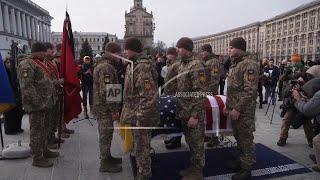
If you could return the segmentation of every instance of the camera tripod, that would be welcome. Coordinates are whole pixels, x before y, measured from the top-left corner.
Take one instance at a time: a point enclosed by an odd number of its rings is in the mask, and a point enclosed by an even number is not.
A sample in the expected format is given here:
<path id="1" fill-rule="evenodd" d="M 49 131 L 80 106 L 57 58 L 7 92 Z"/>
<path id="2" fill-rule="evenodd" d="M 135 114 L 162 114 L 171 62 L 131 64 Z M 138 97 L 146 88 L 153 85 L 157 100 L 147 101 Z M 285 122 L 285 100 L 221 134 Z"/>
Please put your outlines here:
<path id="1" fill-rule="evenodd" d="M 272 92 L 270 100 L 268 104 L 267 110 L 266 111 L 265 116 L 267 116 L 270 121 L 270 124 L 272 124 L 273 119 L 276 105 L 277 99 L 278 89 L 279 88 L 275 87 Z M 269 109 L 271 104 L 273 100 L 273 96 L 275 100 L 275 104 L 274 102 L 273 107 L 271 118 L 270 117 L 268 114 Z"/>

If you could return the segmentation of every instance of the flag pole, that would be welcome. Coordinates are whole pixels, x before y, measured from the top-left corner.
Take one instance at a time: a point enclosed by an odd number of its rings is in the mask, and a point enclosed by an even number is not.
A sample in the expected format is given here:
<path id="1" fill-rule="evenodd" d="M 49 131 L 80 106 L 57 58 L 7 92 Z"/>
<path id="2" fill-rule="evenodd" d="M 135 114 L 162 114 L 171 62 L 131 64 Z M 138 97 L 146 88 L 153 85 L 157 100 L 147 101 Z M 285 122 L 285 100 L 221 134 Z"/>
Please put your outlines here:
<path id="1" fill-rule="evenodd" d="M 1 146 L 3 150 L 4 148 L 4 142 L 3 138 L 2 125 L 2 120 L 4 119 L 0 119 L 1 123 L 0 121 L 0 127 L 1 141 Z"/>

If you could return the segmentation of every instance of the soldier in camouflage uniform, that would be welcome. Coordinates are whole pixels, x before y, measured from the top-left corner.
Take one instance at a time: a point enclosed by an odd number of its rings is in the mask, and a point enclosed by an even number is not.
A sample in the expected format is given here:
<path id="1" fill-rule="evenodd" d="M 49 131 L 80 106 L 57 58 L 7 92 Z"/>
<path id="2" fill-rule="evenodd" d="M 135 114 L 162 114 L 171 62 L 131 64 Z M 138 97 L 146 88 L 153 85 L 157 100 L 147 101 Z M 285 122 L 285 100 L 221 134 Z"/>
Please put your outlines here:
<path id="1" fill-rule="evenodd" d="M 107 88 L 106 88 L 108 84 L 119 84 L 117 71 L 115 65 L 119 59 L 111 56 L 109 53 L 114 53 L 120 55 L 121 51 L 121 47 L 117 44 L 111 42 L 106 45 L 105 54 L 103 58 L 97 62 L 96 68 L 94 69 L 93 78 L 94 83 L 93 84 L 93 115 L 97 118 L 99 135 L 100 159 L 100 172 L 105 172 L 116 173 L 122 170 L 121 164 L 123 159 L 117 158 L 112 157 L 111 152 L 111 144 L 113 136 L 113 120 L 112 118 L 114 114 L 119 114 L 120 108 L 120 102 L 112 102 L 107 100 Z"/>
<path id="2" fill-rule="evenodd" d="M 60 108 L 59 103 L 59 97 L 60 95 L 62 82 L 59 81 L 59 74 L 57 64 L 56 65 L 54 61 L 53 63 L 54 55 L 54 49 L 52 44 L 50 43 L 44 43 L 45 47 L 46 47 L 45 60 L 47 63 L 51 63 L 52 65 L 52 69 L 50 70 L 54 71 L 54 75 L 52 81 L 54 87 L 53 94 L 53 105 L 51 109 L 49 109 L 50 116 L 50 119 L 48 119 L 48 148 L 51 149 L 57 149 L 58 145 L 59 139 L 55 137 L 55 132 L 57 131 L 58 123 L 60 120 L 60 116 L 59 112 Z M 60 143 L 64 143 L 64 140 L 61 140 Z"/>
<path id="3" fill-rule="evenodd" d="M 251 178 L 251 170 L 256 161 L 255 149 L 253 132 L 255 131 L 255 115 L 256 103 L 260 69 L 260 65 L 246 55 L 246 41 L 242 38 L 235 38 L 230 43 L 229 54 L 232 59 L 232 65 L 228 76 L 227 99 L 225 113 L 228 113 L 232 120 L 233 132 L 234 136 L 237 141 L 237 146 L 239 151 L 239 155 L 237 161 L 232 163 L 233 167 L 228 167 L 239 170 L 236 174 L 232 176 L 232 180 L 242 180 Z"/>
<path id="4" fill-rule="evenodd" d="M 164 95 L 166 95 L 175 96 L 177 85 L 177 81 L 178 69 L 180 65 L 180 60 L 177 59 L 177 49 L 174 47 L 170 47 L 172 48 L 168 48 L 166 58 L 167 56 L 167 63 L 168 69 L 166 77 L 165 76 Z M 169 139 L 164 141 L 164 142 L 166 145 L 165 147 L 168 149 L 176 149 L 181 147 L 181 137 L 183 136 L 179 136 Z"/>
<path id="5" fill-rule="evenodd" d="M 124 103 L 120 120 L 122 124 L 131 124 L 137 127 L 154 127 L 158 125 L 160 121 L 159 102 L 158 83 L 157 85 L 158 78 L 158 74 L 150 59 L 142 54 L 143 46 L 139 39 L 133 38 L 128 38 L 125 42 L 125 51 L 127 58 L 133 61 L 133 72 L 130 63 L 127 67 L 125 79 L 124 96 Z M 151 129 L 135 129 L 133 133 L 134 146 L 137 164 L 137 175 L 136 179 L 141 180 L 146 180 L 150 178 L 152 174 L 151 169 L 151 161 L 150 152 L 151 148 L 150 144 L 151 138 Z"/>
<path id="6" fill-rule="evenodd" d="M 30 59 L 26 59 L 19 64 L 18 71 L 18 76 L 21 89 L 22 100 L 24 109 L 29 115 L 30 127 L 30 145 L 31 153 L 33 156 L 33 161 L 32 165 L 40 167 L 51 167 L 53 164 L 53 162 L 47 158 L 53 158 L 58 156 L 59 154 L 51 151 L 47 149 L 47 125 L 50 113 L 48 111 L 53 105 L 53 85 L 52 81 L 53 75 L 48 66 L 44 60 L 44 53 L 46 49 L 44 45 L 40 43 L 35 43 L 32 47 L 32 55 Z"/>
<path id="7" fill-rule="evenodd" d="M 180 174 L 183 178 L 183 180 L 194 180 L 203 179 L 202 171 L 205 164 L 204 139 L 204 106 L 205 94 L 207 91 L 208 74 L 206 73 L 205 66 L 203 62 L 195 58 L 192 53 L 193 49 L 193 43 L 191 39 L 186 37 L 182 37 L 177 43 L 178 53 L 181 59 L 181 65 L 180 63 L 178 74 L 181 75 L 177 80 L 177 119 L 181 121 L 184 134 L 188 145 L 190 149 L 190 156 L 191 166 L 181 171 Z"/>

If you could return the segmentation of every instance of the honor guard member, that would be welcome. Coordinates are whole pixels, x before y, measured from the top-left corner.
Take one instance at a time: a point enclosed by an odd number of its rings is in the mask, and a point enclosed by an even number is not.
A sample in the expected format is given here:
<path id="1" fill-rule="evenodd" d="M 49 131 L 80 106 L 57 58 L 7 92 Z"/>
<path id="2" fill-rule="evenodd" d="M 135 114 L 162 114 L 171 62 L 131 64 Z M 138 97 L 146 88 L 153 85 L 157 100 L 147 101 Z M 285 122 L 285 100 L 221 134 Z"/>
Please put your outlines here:
<path id="1" fill-rule="evenodd" d="M 93 115 L 97 118 L 98 126 L 99 137 L 100 157 L 100 172 L 118 173 L 122 170 L 121 164 L 123 159 L 117 158 L 112 157 L 111 152 L 111 144 L 113 136 L 114 129 L 113 128 L 113 121 L 112 117 L 116 114 L 119 114 L 121 100 L 118 102 L 111 101 L 109 97 L 110 93 L 108 90 L 108 86 L 112 86 L 119 85 L 121 90 L 121 84 L 119 84 L 117 71 L 115 67 L 119 60 L 119 58 L 114 57 L 109 54 L 112 53 L 119 55 L 121 54 L 121 48 L 118 44 L 110 42 L 106 46 L 105 51 L 106 51 L 105 55 L 101 59 L 97 61 L 97 65 L 94 70 L 93 77 Z"/>
<path id="2" fill-rule="evenodd" d="M 40 43 L 34 43 L 31 50 L 32 55 L 30 59 L 27 59 L 21 62 L 18 68 L 18 76 L 21 89 L 22 100 L 24 109 L 29 115 L 30 129 L 30 148 L 33 159 L 32 165 L 45 168 L 53 166 L 53 162 L 48 158 L 56 158 L 59 154 L 51 151 L 47 149 L 47 126 L 50 113 L 47 111 L 52 108 L 53 104 L 53 92 L 52 73 L 48 67 L 44 60 L 44 54 L 46 50 L 45 46 Z"/>
<path id="3" fill-rule="evenodd" d="M 54 55 L 54 48 L 52 44 L 50 43 L 44 43 L 44 44 L 46 48 L 45 57 L 45 61 L 48 66 L 53 73 L 53 77 L 52 82 L 54 87 L 53 94 L 53 105 L 51 109 L 50 108 L 49 113 L 51 113 L 50 118 L 48 121 L 49 126 L 48 127 L 48 134 L 49 132 L 48 139 L 48 148 L 51 149 L 57 149 L 58 147 L 59 139 L 55 137 L 55 132 L 57 131 L 58 123 L 60 119 L 59 112 L 60 108 L 59 103 L 59 95 L 61 91 L 61 88 L 62 82 L 59 81 L 59 74 L 57 65 L 54 61 L 53 63 Z M 65 141 L 61 139 L 61 144 Z"/>
<path id="4" fill-rule="evenodd" d="M 238 159 L 234 162 L 228 163 L 228 167 L 239 171 L 231 177 L 234 180 L 243 180 L 251 178 L 251 170 L 256 161 L 255 146 L 253 141 L 254 139 L 253 133 L 255 130 L 255 115 L 256 103 L 260 69 L 259 63 L 249 58 L 246 53 L 246 41 L 242 38 L 235 38 L 230 42 L 229 53 L 232 60 L 232 63 L 228 78 L 227 95 L 227 99 L 225 113 L 226 115 L 228 113 L 232 120 L 233 133 L 236 140 L 239 153 Z"/>
<path id="5" fill-rule="evenodd" d="M 125 53 L 128 59 L 130 59 L 133 63 L 133 67 L 129 64 L 126 71 L 124 93 L 124 104 L 120 118 L 121 124 L 131 124 L 138 129 L 133 130 L 133 134 L 134 146 L 137 164 L 137 175 L 136 179 L 141 180 L 147 180 L 152 176 L 151 167 L 151 161 L 150 152 L 151 148 L 150 144 L 151 138 L 151 127 L 154 127 L 158 125 L 160 121 L 158 83 L 157 85 L 158 77 L 158 73 L 150 59 L 142 54 L 143 46 L 141 42 L 136 38 L 128 38 L 125 42 Z"/>
<path id="6" fill-rule="evenodd" d="M 180 64 L 180 60 L 177 57 L 177 49 L 174 47 L 170 47 L 169 49 L 168 47 L 166 58 L 167 56 L 167 65 L 168 69 L 167 74 L 165 78 L 164 94 L 166 95 L 175 96 L 177 87 L 177 77 Z M 165 147 L 168 149 L 176 149 L 181 147 L 181 137 L 183 136 L 178 136 L 164 141 L 166 145 Z"/>
<path id="7" fill-rule="evenodd" d="M 181 65 L 180 63 L 178 74 L 181 75 L 177 80 L 177 119 L 181 121 L 183 130 L 185 137 L 187 143 L 190 149 L 190 156 L 191 166 L 179 172 L 183 178 L 183 180 L 194 180 L 203 179 L 203 175 L 202 171 L 205 164 L 204 137 L 204 106 L 205 94 L 208 88 L 207 79 L 208 75 L 206 73 L 205 66 L 203 62 L 199 60 L 194 57 L 192 52 L 194 47 L 193 42 L 190 38 L 184 37 L 177 42 L 178 54 L 181 59 Z"/>
<path id="8" fill-rule="evenodd" d="M 209 92 L 210 92 L 212 96 L 220 94 L 219 93 L 220 78 L 223 70 L 219 59 L 216 58 L 212 51 L 212 47 L 210 44 L 206 44 L 202 46 L 200 55 L 206 66 L 206 70 L 209 75 L 210 73 L 209 88 Z M 219 144 L 219 140 L 217 136 L 213 135 L 212 137 L 207 144 L 208 147 L 213 147 L 218 145 Z"/>

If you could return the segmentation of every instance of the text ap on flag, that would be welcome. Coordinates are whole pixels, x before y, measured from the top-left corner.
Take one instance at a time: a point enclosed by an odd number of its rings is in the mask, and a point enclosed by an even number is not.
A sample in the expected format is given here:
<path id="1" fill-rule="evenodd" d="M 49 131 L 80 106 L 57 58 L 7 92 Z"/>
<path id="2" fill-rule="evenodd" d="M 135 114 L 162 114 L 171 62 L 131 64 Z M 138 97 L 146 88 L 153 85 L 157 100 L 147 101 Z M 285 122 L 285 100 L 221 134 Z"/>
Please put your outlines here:
<path id="1" fill-rule="evenodd" d="M 120 84 L 107 84 L 106 87 L 106 102 L 109 103 L 121 103 L 122 101 L 122 85 Z"/>

